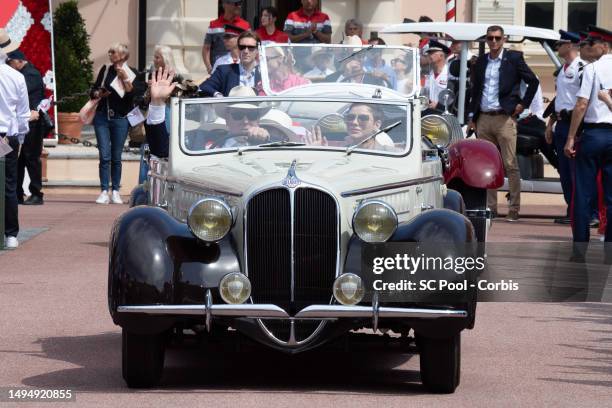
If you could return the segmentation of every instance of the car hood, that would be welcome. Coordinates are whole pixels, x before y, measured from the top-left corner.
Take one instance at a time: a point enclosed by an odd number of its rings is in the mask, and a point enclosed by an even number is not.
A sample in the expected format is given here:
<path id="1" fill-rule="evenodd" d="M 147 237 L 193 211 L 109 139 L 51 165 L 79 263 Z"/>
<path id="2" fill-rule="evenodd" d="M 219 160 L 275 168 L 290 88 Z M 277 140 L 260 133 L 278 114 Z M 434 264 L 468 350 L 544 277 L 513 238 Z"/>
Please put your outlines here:
<path id="1" fill-rule="evenodd" d="M 301 181 L 331 189 L 339 194 L 346 191 L 404 181 L 419 176 L 411 173 L 409 169 L 417 167 L 407 165 L 408 158 L 404 158 L 357 154 L 346 155 L 339 153 L 329 153 L 329 157 L 322 158 L 321 153 L 309 154 L 305 152 L 291 152 L 283 151 L 282 155 L 265 152 L 245 154 L 193 167 L 191 171 L 182 174 L 182 178 L 189 182 L 199 184 L 211 189 L 237 194 L 242 194 L 264 186 L 280 183 L 286 176 L 293 161 L 297 161 L 296 174 Z"/>

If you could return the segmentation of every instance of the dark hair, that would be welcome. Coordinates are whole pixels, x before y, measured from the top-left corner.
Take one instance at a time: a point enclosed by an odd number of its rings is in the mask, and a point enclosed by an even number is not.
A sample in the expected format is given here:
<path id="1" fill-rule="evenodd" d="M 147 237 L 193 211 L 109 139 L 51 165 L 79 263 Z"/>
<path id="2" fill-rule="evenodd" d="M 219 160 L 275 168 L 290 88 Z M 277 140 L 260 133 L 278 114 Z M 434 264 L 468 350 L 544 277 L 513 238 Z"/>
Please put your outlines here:
<path id="1" fill-rule="evenodd" d="M 422 15 L 424 16 L 420 16 L 418 22 L 433 22 L 433 20 L 428 16 Z"/>
<path id="2" fill-rule="evenodd" d="M 269 6 L 261 9 L 260 16 L 262 15 L 264 11 L 265 11 L 273 17 L 276 18 L 278 17 L 278 11 L 275 7 L 271 6 Z"/>
<path id="3" fill-rule="evenodd" d="M 386 45 L 386 43 L 382 38 L 378 37 L 374 38 L 370 38 L 368 41 L 369 44 L 373 43 L 371 42 L 376 42 L 375 46 L 376 45 Z"/>
<path id="4" fill-rule="evenodd" d="M 358 106 L 364 106 L 368 108 L 372 114 L 374 121 L 379 121 L 384 122 L 384 114 L 382 110 L 379 106 L 362 102 L 357 102 L 351 104 L 347 112 Z"/>
<path id="5" fill-rule="evenodd" d="M 488 27 L 486 31 L 487 33 L 492 32 L 499 31 L 502 33 L 502 37 L 504 34 L 504 30 L 501 26 L 497 25 L 492 25 Z"/>
<path id="6" fill-rule="evenodd" d="M 252 31 L 244 31 L 238 36 L 237 43 L 240 44 L 240 41 L 245 38 L 251 38 L 255 40 L 257 45 L 260 45 L 261 41 L 261 40 L 258 34 Z"/>

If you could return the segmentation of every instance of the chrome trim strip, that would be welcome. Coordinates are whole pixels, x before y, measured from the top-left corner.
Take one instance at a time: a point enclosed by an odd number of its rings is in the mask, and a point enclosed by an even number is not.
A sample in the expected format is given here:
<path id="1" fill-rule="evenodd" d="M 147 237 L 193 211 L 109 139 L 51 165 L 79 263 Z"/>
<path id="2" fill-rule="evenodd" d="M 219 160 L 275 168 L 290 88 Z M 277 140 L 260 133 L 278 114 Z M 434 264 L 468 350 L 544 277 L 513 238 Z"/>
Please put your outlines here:
<path id="1" fill-rule="evenodd" d="M 431 183 L 444 180 L 442 176 L 429 176 L 425 177 L 401 182 L 387 184 L 371 187 L 343 192 L 341 194 L 342 197 L 348 197 L 367 194 L 387 190 L 394 189 L 416 185 L 421 184 Z"/>
<path id="2" fill-rule="evenodd" d="M 199 305 L 152 305 L 130 306 L 118 306 L 117 313 L 142 313 L 152 315 L 192 315 L 206 317 L 208 310 L 212 316 L 246 317 L 255 318 L 289 318 L 290 316 L 282 309 L 276 305 L 266 304 L 252 305 L 254 304 L 226 305 L 212 305 L 209 310 L 205 304 Z"/>
<path id="3" fill-rule="evenodd" d="M 355 306 L 333 305 L 313 305 L 307 307 L 296 314 L 295 318 L 327 318 L 334 317 L 338 318 L 351 317 L 357 317 L 370 318 L 374 315 L 374 310 L 372 306 Z M 378 316 L 381 318 L 423 318 L 432 319 L 444 317 L 465 318 L 468 316 L 468 312 L 464 310 L 434 309 L 406 308 L 390 307 L 378 307 Z"/>

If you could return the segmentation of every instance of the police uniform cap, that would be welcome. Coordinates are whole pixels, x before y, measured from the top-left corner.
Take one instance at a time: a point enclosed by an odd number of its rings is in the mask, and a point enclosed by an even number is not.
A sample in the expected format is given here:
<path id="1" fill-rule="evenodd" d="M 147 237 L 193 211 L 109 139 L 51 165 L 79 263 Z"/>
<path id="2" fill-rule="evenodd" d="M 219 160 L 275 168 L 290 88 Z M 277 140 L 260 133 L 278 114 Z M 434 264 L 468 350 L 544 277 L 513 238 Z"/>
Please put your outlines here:
<path id="1" fill-rule="evenodd" d="M 7 59 L 8 61 L 13 60 L 20 60 L 24 61 L 27 60 L 27 59 L 24 53 L 18 49 L 7 53 Z"/>
<path id="2" fill-rule="evenodd" d="M 429 53 L 435 51 L 441 51 L 448 55 L 451 51 L 450 48 L 440 42 L 436 40 L 431 39 L 428 44 L 428 49 L 424 52 Z"/>

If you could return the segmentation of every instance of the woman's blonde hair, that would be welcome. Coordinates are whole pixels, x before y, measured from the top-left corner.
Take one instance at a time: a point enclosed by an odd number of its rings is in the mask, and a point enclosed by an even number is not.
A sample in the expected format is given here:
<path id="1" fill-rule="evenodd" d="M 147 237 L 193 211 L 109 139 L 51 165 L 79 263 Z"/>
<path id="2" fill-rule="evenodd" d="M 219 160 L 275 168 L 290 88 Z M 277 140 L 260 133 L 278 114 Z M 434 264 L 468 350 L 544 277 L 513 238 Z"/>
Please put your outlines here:
<path id="1" fill-rule="evenodd" d="M 164 45 L 156 45 L 153 52 L 159 52 L 164 62 L 166 69 L 170 69 L 176 73 L 176 66 L 171 47 Z"/>
<path id="2" fill-rule="evenodd" d="M 129 58 L 129 50 L 127 45 L 123 43 L 113 43 L 109 48 L 109 51 L 114 51 L 122 54 L 125 61 Z"/>

